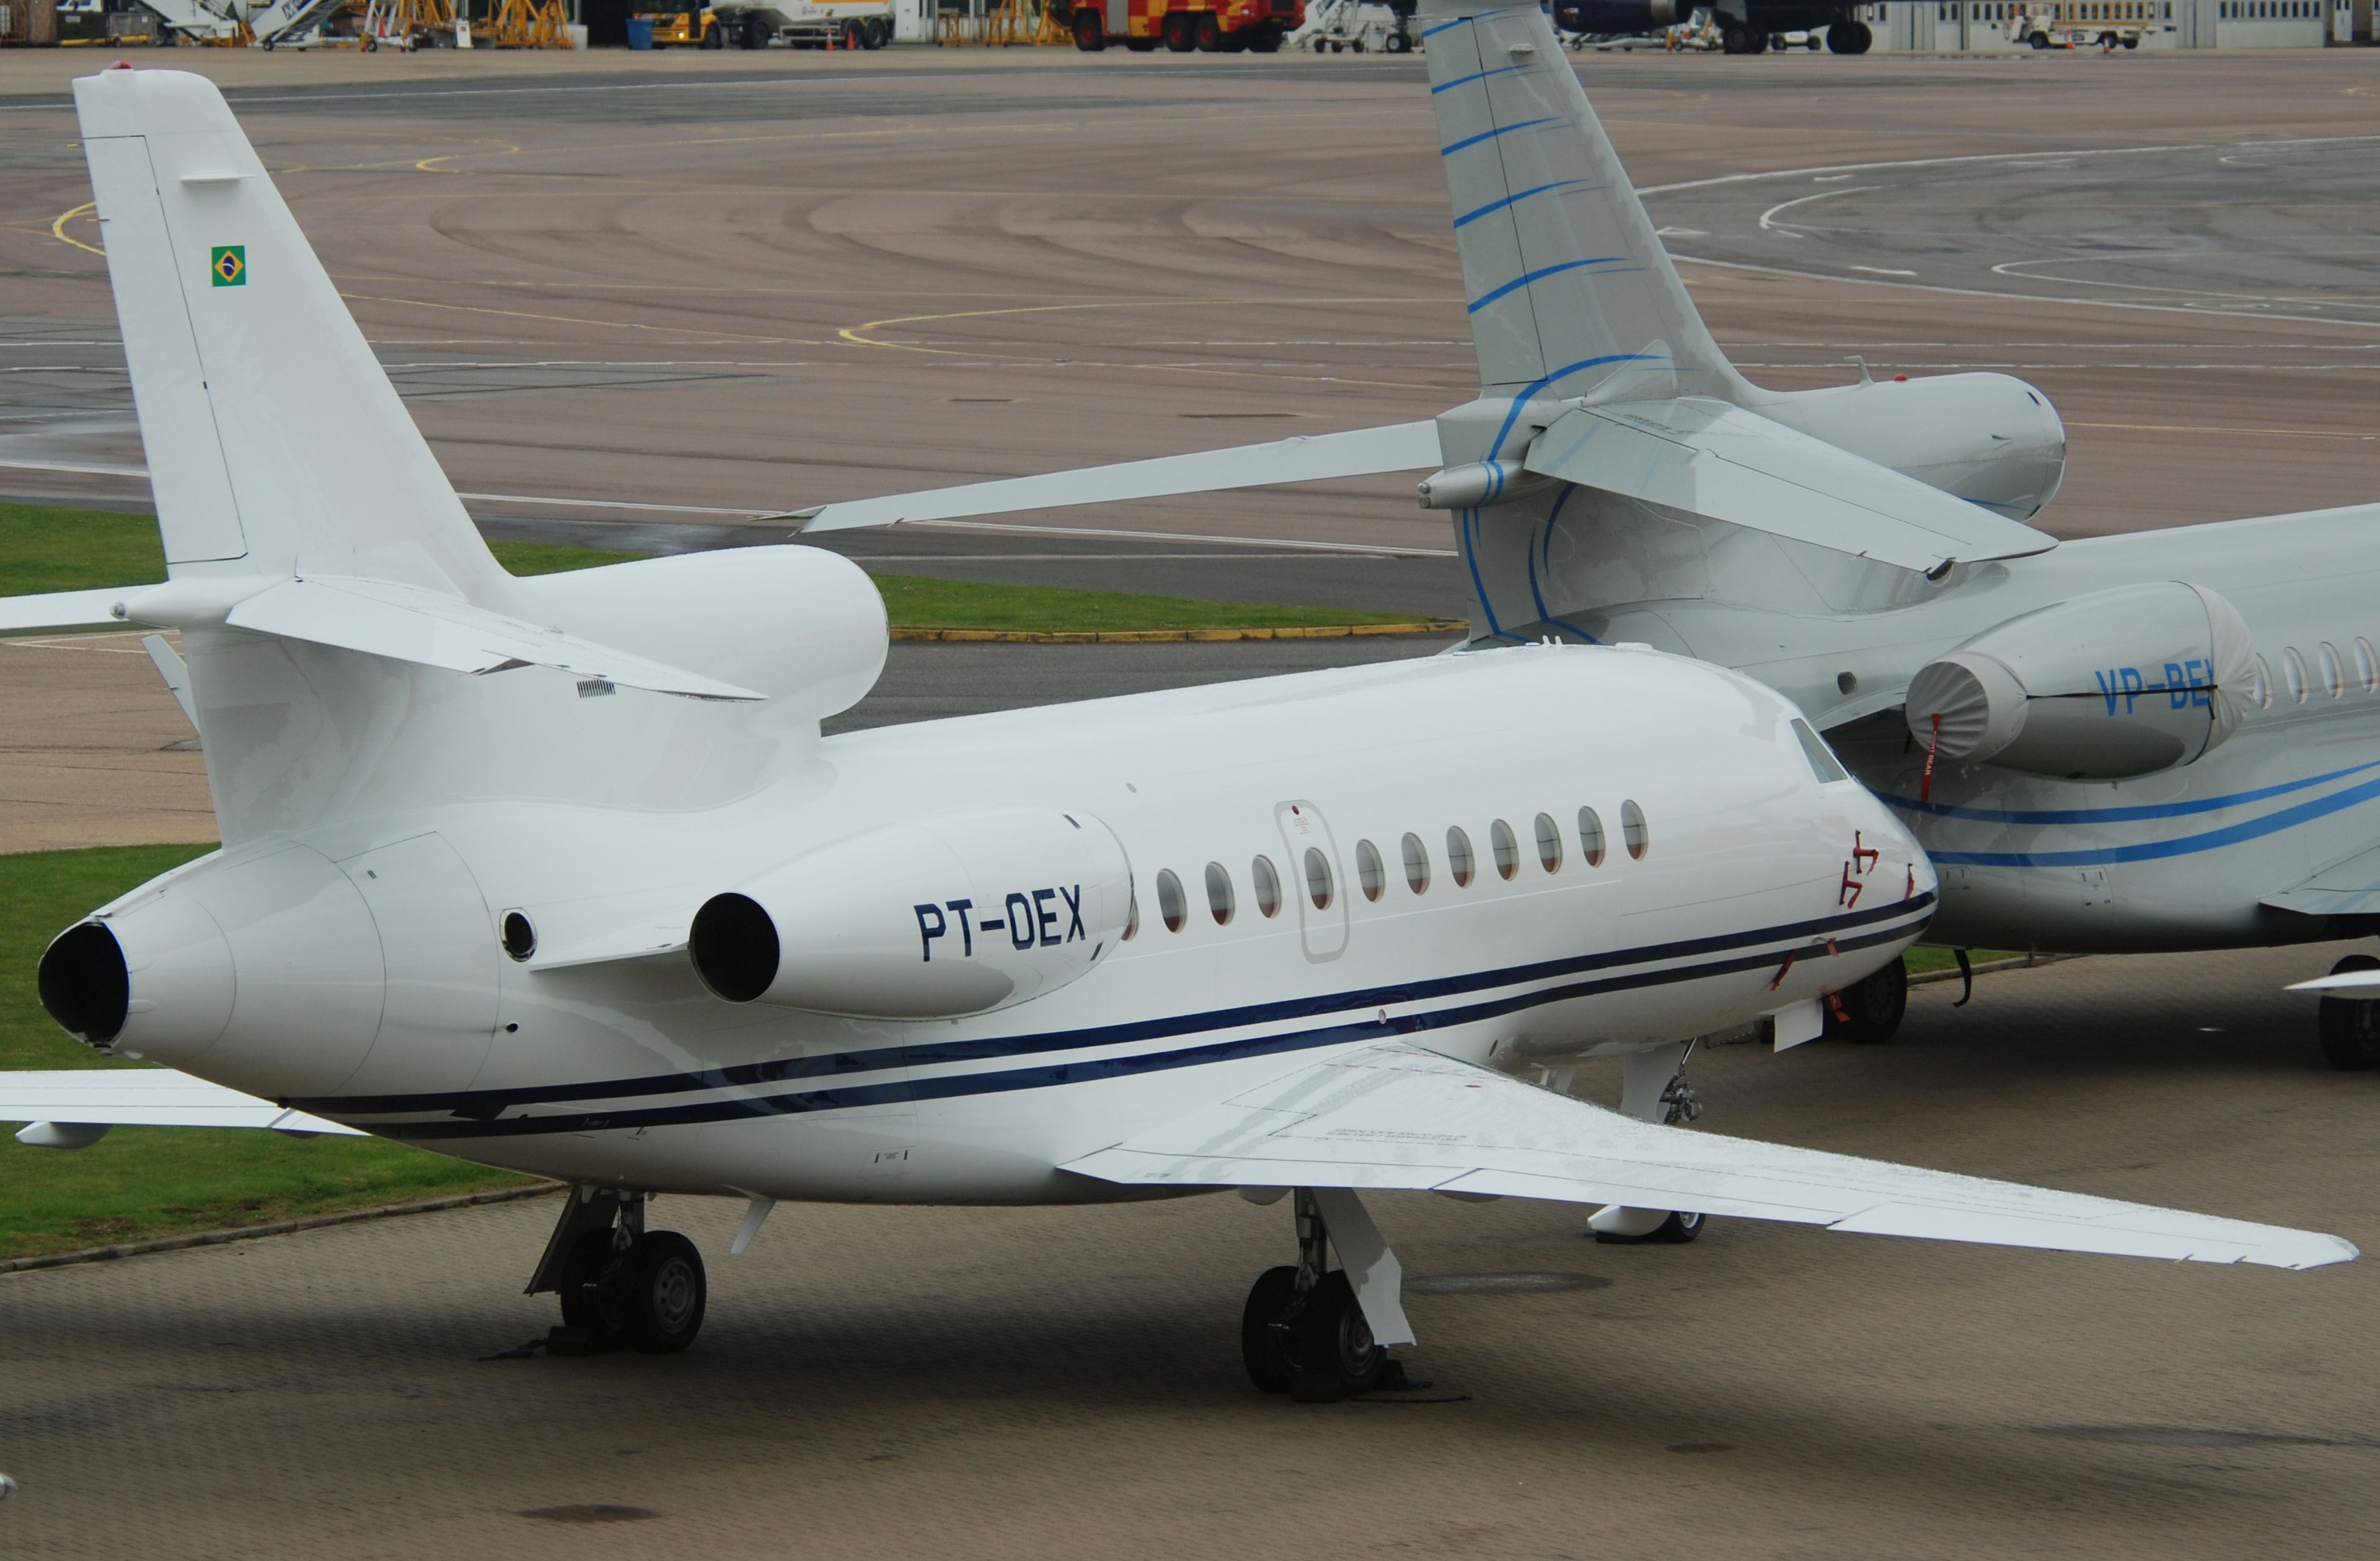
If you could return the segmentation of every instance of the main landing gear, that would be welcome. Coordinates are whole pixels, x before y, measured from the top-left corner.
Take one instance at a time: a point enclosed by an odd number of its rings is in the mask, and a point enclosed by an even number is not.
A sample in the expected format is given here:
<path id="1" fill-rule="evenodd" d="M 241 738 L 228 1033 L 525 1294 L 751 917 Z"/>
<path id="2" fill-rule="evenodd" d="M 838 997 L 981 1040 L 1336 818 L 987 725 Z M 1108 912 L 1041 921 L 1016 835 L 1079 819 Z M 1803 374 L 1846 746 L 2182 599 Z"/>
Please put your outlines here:
<path id="1" fill-rule="evenodd" d="M 1621 1114 L 1645 1121 L 1675 1126 L 1699 1119 L 1704 1108 L 1683 1075 L 1695 1043 L 1689 1041 L 1648 1047 L 1624 1056 Z M 1639 1208 L 1617 1204 L 1601 1207 L 1589 1220 L 1590 1232 L 1598 1244 L 1683 1244 L 1696 1240 L 1705 1227 L 1706 1216 L 1694 1212 Z"/>
<path id="2" fill-rule="evenodd" d="M 1265 1393 L 1289 1395 L 1300 1402 L 1333 1402 L 1357 1394 L 1407 1386 L 1401 1362 L 1386 1355 L 1387 1346 L 1414 1342 L 1400 1304 L 1401 1267 L 1354 1192 L 1342 1189 L 1297 1190 L 1293 1197 L 1299 1263 L 1270 1268 L 1257 1277 L 1243 1311 L 1242 1343 L 1244 1363 L 1253 1385 Z M 1330 1250 L 1335 1245 L 1344 1266 L 1329 1269 Z"/>
<path id="3" fill-rule="evenodd" d="M 575 1185 L 526 1293 L 557 1292 L 564 1322 L 549 1333 L 546 1349 L 552 1355 L 589 1355 L 623 1346 L 649 1354 L 675 1353 L 688 1348 L 700 1329 L 707 1300 L 707 1281 L 699 1253 L 688 1239 L 675 1231 L 647 1231 L 644 1194 Z"/>
<path id="4" fill-rule="evenodd" d="M 2336 1070 L 2360 1071 L 2380 1067 L 2380 999 L 2324 996 L 2318 1006 L 2319 1038 L 2325 1058 Z M 2329 973 L 2333 975 L 2380 969 L 2380 961 L 2365 955 L 2349 955 L 2339 960 Z"/>

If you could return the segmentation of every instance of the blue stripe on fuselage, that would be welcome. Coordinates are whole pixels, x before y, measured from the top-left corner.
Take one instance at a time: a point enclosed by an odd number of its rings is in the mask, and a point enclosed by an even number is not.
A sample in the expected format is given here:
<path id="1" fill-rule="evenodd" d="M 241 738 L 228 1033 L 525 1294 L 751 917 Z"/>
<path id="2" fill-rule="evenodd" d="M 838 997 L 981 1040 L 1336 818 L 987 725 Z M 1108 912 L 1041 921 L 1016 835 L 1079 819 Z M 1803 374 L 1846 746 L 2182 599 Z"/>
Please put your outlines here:
<path id="1" fill-rule="evenodd" d="M 1933 906 L 1931 893 L 1912 900 L 1797 923 L 1406 983 L 1072 1031 L 910 1044 L 679 1073 L 518 1088 L 370 1096 L 285 1097 L 279 1104 L 316 1114 L 348 1117 L 433 1111 L 494 1114 L 517 1106 L 750 1087 L 811 1078 L 873 1073 L 894 1068 L 994 1060 L 1059 1051 L 1075 1051 L 1465 996 L 1504 986 L 1787 942 L 1839 938 L 1851 929 L 1898 921 Z M 1651 972 L 1652 981 L 1683 978 L 1689 972 Z M 1773 949 L 1750 956 L 1755 965 L 1778 958 Z"/>
<path id="2" fill-rule="evenodd" d="M 622 1110 L 534 1116 L 492 1120 L 463 1119 L 373 1125 L 375 1134 L 405 1140 L 435 1141 L 609 1131 L 731 1121 L 1059 1086 L 1230 1061 L 1258 1056 L 1331 1047 L 1477 1023 L 1561 1001 L 1767 967 L 1779 959 L 1777 950 L 1765 950 L 1681 967 L 1633 973 L 1460 1005 L 1427 1014 L 1340 1023 L 1281 1035 L 1214 1041 L 1166 1050 L 987 1071 L 939 1075 L 866 1085 Z M 1892 927 L 1831 940 L 1837 951 L 1876 946 L 1911 935 L 1914 928 Z M 1895 904 L 1894 912 L 1922 911 L 1932 903 L 1932 895 Z"/>

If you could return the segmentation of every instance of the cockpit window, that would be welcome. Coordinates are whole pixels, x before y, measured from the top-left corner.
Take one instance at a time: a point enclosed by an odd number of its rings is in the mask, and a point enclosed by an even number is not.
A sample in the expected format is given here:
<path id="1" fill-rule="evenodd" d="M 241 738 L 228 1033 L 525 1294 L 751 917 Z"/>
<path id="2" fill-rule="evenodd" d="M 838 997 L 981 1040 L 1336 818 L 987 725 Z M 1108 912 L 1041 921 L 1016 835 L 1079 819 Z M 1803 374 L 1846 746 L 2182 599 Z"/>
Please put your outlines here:
<path id="1" fill-rule="evenodd" d="M 1848 772 L 1826 744 L 1804 720 L 1796 719 L 1791 721 L 1792 729 L 1808 763 L 1820 782 L 1827 783 L 1847 780 Z"/>

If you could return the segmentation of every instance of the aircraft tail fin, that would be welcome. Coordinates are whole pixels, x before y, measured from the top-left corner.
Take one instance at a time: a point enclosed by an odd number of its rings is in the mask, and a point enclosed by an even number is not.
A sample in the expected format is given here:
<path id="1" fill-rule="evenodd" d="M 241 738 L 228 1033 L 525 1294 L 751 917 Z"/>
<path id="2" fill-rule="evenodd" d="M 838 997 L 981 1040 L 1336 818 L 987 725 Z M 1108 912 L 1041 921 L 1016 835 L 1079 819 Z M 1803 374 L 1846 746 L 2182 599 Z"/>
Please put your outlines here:
<path id="1" fill-rule="evenodd" d="M 169 567 L 176 576 L 314 573 L 400 582 L 485 602 L 502 595 L 503 575 L 218 90 L 202 76 L 115 67 L 73 84 Z"/>
<path id="2" fill-rule="evenodd" d="M 1739 381 L 1699 317 L 1536 0 L 1424 0 L 1420 7 L 1437 123 L 1483 387 L 1493 395 L 1590 395 L 1598 400 L 1658 400 L 1682 393 L 1734 397 Z"/>

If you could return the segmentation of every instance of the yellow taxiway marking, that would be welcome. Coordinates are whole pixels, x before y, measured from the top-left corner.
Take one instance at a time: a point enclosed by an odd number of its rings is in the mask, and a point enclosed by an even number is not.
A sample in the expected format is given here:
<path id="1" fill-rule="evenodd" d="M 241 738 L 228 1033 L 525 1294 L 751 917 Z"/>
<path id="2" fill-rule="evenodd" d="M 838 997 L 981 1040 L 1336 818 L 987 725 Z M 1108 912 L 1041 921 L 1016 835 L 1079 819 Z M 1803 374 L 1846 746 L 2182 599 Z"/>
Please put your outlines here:
<path id="1" fill-rule="evenodd" d="M 51 224 L 49 231 L 54 237 L 64 243 L 94 254 L 104 256 L 105 252 L 102 248 L 86 243 L 68 235 L 65 230 L 66 224 L 77 216 L 95 211 L 95 202 L 84 202 L 59 214 Z"/>
<path id="2" fill-rule="evenodd" d="M 2380 436 L 2347 431 L 2295 430 L 2228 426 L 2157 425 L 2068 421 L 2065 427 L 2129 431 L 2151 431 L 2204 434 L 2239 434 L 2290 438 L 2321 439 L 2347 441 L 2372 441 Z"/>
<path id="3" fill-rule="evenodd" d="M 633 321 L 621 321 L 585 317 L 571 317 L 401 297 L 342 292 L 340 296 L 350 302 L 375 302 L 454 312 L 461 312 L 617 329 L 776 345 L 824 345 L 820 340 L 780 335 L 732 332 L 700 327 L 680 327 Z"/>
<path id="4" fill-rule="evenodd" d="M 1073 303 L 1030 306 L 889 318 L 837 329 L 837 337 L 852 345 L 886 350 L 1023 364 L 1047 364 L 1050 360 L 1020 354 L 978 351 L 875 340 L 871 333 L 895 326 L 1000 316 L 1114 309 L 1276 305 L 1427 304 L 1444 302 L 1432 297 L 1237 297 L 1204 298 L 1172 297 L 1096 303 Z M 1436 383 L 1368 380 L 1340 376 L 1305 375 L 1165 363 L 1135 363 L 1069 357 L 1067 365 L 1273 381 L 1298 380 L 1367 387 L 1441 391 L 1447 387 Z"/>

